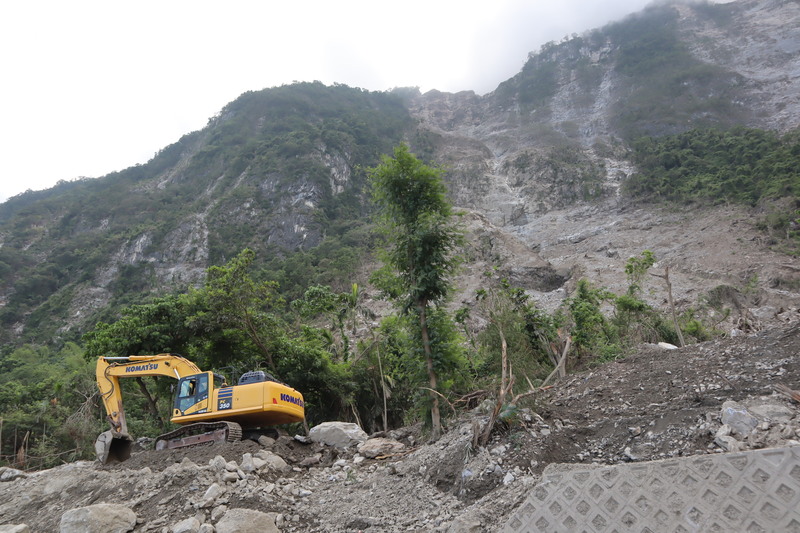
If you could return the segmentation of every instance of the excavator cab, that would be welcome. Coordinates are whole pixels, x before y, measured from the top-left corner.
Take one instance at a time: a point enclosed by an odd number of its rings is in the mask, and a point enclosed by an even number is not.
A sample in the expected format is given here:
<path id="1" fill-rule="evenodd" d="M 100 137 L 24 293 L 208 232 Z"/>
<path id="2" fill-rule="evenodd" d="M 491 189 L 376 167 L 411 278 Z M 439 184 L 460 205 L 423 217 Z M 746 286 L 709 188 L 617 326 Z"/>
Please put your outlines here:
<path id="1" fill-rule="evenodd" d="M 209 384 L 209 373 L 203 373 L 184 377 L 179 380 L 173 408 L 173 416 L 181 416 L 189 414 L 194 414 L 208 408 Z"/>

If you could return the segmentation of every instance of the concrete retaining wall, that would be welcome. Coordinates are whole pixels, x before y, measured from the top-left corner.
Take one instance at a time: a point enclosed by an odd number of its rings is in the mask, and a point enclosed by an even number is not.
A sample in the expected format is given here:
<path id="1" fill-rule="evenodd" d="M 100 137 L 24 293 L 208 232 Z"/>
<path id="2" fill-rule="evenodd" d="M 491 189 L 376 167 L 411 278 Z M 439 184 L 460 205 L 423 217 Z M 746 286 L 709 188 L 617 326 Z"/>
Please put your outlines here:
<path id="1" fill-rule="evenodd" d="M 527 499 L 513 514 L 502 530 L 507 533 L 534 532 L 633 532 L 637 533 L 682 532 L 800 532 L 800 446 L 735 453 L 706 455 L 642 463 L 632 463 L 607 467 L 588 467 L 584 465 L 554 465 L 545 470 L 542 479 Z"/>

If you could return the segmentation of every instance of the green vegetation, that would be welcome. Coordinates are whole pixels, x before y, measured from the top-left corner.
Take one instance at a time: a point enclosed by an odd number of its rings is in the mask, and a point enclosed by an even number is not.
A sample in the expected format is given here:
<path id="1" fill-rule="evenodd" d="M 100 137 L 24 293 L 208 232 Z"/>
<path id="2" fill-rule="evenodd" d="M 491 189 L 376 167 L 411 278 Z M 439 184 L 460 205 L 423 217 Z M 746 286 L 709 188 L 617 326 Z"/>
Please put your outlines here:
<path id="1" fill-rule="evenodd" d="M 760 225 L 786 253 L 797 254 L 800 249 L 800 209 L 800 130 L 782 136 L 773 132 L 741 127 L 726 131 L 714 130 L 693 130 L 677 135 L 657 138 L 645 137 L 634 143 L 634 159 L 639 171 L 624 184 L 624 191 L 635 198 L 653 201 L 716 203 L 724 202 L 762 207 L 766 212 Z"/>
<path id="2" fill-rule="evenodd" d="M 115 316 L 123 306 L 145 302 L 157 292 L 180 290 L 201 280 L 166 274 L 163 268 L 178 263 L 208 263 L 197 252 L 203 250 L 211 264 L 222 264 L 246 247 L 258 252 L 266 278 L 279 282 L 288 296 L 298 298 L 310 284 L 343 285 L 368 254 L 372 241 L 362 214 L 369 206 L 364 193 L 367 168 L 378 163 L 380 155 L 389 151 L 413 125 L 401 93 L 376 93 L 339 85 L 328 87 L 316 81 L 246 93 L 225 107 L 202 131 L 191 133 L 157 153 L 149 162 L 101 178 L 61 182 L 50 191 L 26 192 L 1 205 L 0 289 L 9 295 L 0 312 L 0 344 L 42 341 L 55 348 L 67 341 L 78 341 L 82 331 L 96 320 Z M 72 297 L 99 285 L 110 292 L 110 301 L 93 313 L 69 308 Z M 109 264 L 112 257 L 122 258 L 120 266 Z M 17 333 L 20 325 L 30 326 Z"/>
<path id="3" fill-rule="evenodd" d="M 727 131 L 713 130 L 694 130 L 678 135 L 657 138 L 647 137 L 634 142 L 634 160 L 640 171 L 625 184 L 626 191 L 635 197 L 682 202 L 729 202 L 756 206 L 760 201 L 787 197 L 800 199 L 800 131 L 781 137 L 772 132 L 748 128 L 736 128 Z"/>
<path id="4" fill-rule="evenodd" d="M 605 38 L 619 46 L 614 68 L 630 86 L 629 96 L 615 104 L 615 125 L 625 138 L 632 140 L 642 135 L 659 135 L 676 133 L 685 130 L 687 124 L 697 127 L 723 126 L 729 127 L 742 122 L 748 112 L 743 106 L 735 104 L 735 95 L 740 85 L 739 75 L 696 59 L 679 37 L 677 31 L 677 10 L 667 5 L 647 7 L 641 14 L 598 30 L 598 39 Z"/>
<path id="5" fill-rule="evenodd" d="M 409 151 L 406 145 L 395 148 L 393 158 L 384 157 L 382 163 L 371 171 L 372 195 L 379 209 L 379 218 L 387 244 L 384 253 L 385 268 L 375 280 L 379 280 L 381 289 L 398 303 L 402 314 L 412 313 L 416 316 L 415 333 L 426 363 L 430 388 L 432 429 L 434 437 L 438 437 L 442 429 L 439 408 L 440 383 L 458 369 L 460 356 L 455 331 L 447 314 L 437 306 L 445 302 L 452 289 L 451 277 L 459 261 L 453 252 L 461 242 L 461 234 L 452 221 L 452 209 L 445 197 L 445 188 L 442 178 L 443 171 L 426 166 Z"/>
<path id="6" fill-rule="evenodd" d="M 83 359 L 81 347 L 68 342 L 57 352 L 43 346 L 23 345 L 0 358 L 0 464 L 13 463 L 26 468 L 39 469 L 89 456 L 92 452 L 92 440 L 85 438 L 104 429 L 90 401 L 97 388 L 94 376 L 94 366 Z M 28 451 L 17 457 L 20 448 Z"/>

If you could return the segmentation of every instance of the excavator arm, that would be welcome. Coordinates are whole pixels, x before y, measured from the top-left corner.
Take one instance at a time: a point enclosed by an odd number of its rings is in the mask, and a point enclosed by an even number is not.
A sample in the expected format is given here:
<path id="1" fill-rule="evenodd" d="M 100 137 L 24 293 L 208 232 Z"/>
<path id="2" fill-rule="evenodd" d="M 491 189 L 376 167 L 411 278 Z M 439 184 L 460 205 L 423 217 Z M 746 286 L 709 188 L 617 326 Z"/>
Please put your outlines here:
<path id="1" fill-rule="evenodd" d="M 96 371 L 97 383 L 111 429 L 101 434 L 95 442 L 95 450 L 101 462 L 106 463 L 109 459 L 123 461 L 130 456 L 132 440 L 128 430 L 121 393 L 120 378 L 151 376 L 166 376 L 179 380 L 184 377 L 204 373 L 192 362 L 175 354 L 160 354 L 156 355 L 117 357 L 100 357 L 97 362 Z"/>

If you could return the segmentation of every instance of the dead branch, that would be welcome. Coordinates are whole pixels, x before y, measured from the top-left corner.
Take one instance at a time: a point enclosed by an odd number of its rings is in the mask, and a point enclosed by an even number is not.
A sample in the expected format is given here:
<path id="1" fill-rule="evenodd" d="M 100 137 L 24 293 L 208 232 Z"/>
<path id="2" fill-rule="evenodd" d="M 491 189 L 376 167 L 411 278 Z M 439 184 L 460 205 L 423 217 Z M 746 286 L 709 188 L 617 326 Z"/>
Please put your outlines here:
<path id="1" fill-rule="evenodd" d="M 668 301 L 674 326 L 678 336 L 681 347 L 685 347 L 685 342 L 677 318 L 672 292 L 672 286 L 669 277 L 669 267 L 668 264 L 665 268 L 665 274 L 661 275 L 653 273 L 651 275 L 665 280 L 668 292 Z"/>
<path id="2" fill-rule="evenodd" d="M 791 399 L 796 402 L 800 402 L 800 391 L 798 391 L 791 389 L 787 386 L 782 384 L 775 384 L 774 389 L 781 394 L 785 395 Z"/>
<path id="3" fill-rule="evenodd" d="M 427 390 L 437 395 L 443 399 L 444 399 L 455 415 L 456 411 L 456 410 L 453 404 L 443 395 L 439 392 L 432 389 L 428 387 L 420 387 L 420 389 L 425 390 Z"/>
<path id="4" fill-rule="evenodd" d="M 565 377 L 565 368 L 567 356 L 571 345 L 571 335 L 567 339 L 563 352 L 556 366 L 552 372 L 548 376 L 540 386 L 540 388 L 544 388 L 551 379 L 558 373 L 561 378 Z"/>
<path id="5" fill-rule="evenodd" d="M 515 379 L 509 369 L 507 350 L 507 342 L 502 327 L 498 326 L 501 342 L 501 385 L 496 403 L 485 428 L 480 438 L 480 445 L 485 446 L 496 423 L 497 417 L 505 401 L 505 397 L 511 390 Z"/>
<path id="6" fill-rule="evenodd" d="M 731 381 L 721 374 L 718 372 L 713 373 L 718 377 L 724 381 L 730 386 L 733 391 L 737 390 L 735 386 Z"/>

